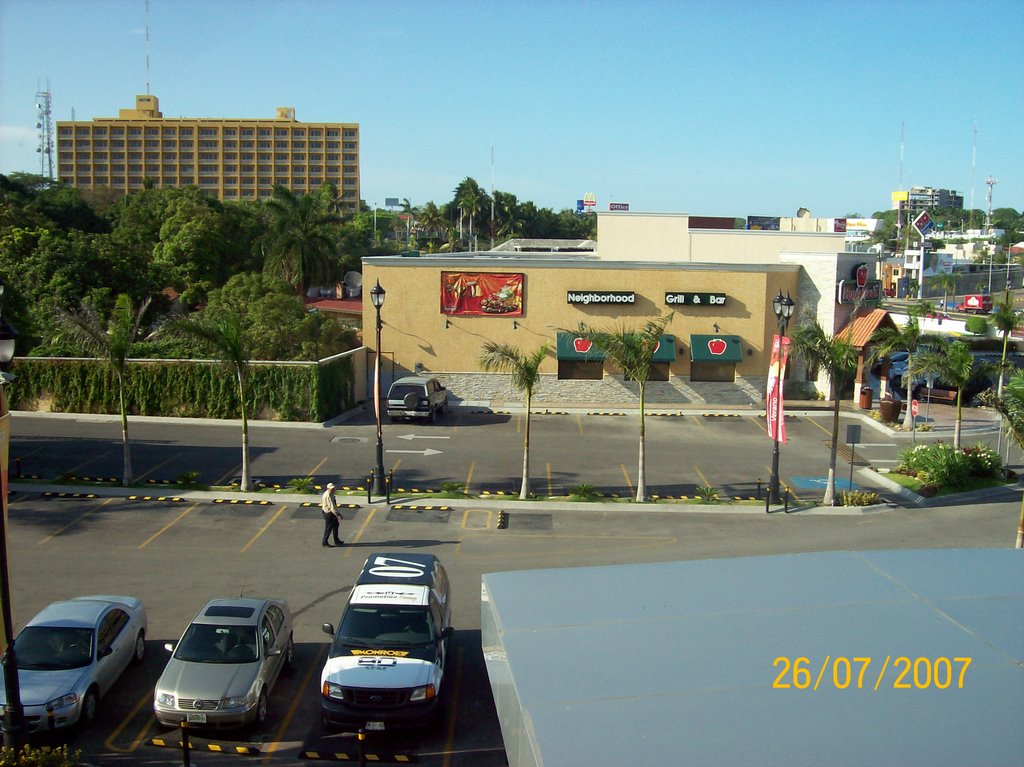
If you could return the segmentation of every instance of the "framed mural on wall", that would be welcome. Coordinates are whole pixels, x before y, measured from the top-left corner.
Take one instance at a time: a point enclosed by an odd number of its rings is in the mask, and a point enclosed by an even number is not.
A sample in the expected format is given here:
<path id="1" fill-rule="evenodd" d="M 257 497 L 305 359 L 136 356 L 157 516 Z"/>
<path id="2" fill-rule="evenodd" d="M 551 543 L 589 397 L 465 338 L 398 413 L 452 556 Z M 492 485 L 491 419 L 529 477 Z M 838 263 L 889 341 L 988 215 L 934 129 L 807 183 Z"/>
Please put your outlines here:
<path id="1" fill-rule="evenodd" d="M 441 272 L 441 313 L 450 316 L 463 315 L 506 316 L 517 317 L 523 315 L 524 291 L 524 273 L 515 273 Z"/>

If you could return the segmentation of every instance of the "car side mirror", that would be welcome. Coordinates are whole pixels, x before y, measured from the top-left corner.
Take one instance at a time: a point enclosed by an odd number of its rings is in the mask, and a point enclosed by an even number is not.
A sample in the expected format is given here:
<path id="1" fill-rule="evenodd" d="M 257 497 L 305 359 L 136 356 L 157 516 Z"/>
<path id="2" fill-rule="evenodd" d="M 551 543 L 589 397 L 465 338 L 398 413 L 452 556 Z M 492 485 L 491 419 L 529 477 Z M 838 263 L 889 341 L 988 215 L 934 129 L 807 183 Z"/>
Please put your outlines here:
<path id="1" fill-rule="evenodd" d="M 112 654 L 114 648 L 108 646 L 101 649 L 98 653 L 98 659 L 104 658 Z"/>
<path id="2" fill-rule="evenodd" d="M 321 628 L 323 632 L 333 637 L 335 633 L 335 630 L 332 624 L 328 623 L 323 623 Z"/>
<path id="3" fill-rule="evenodd" d="M 168 642 L 163 645 L 164 649 L 168 652 L 173 652 L 175 648 L 175 643 L 173 642 Z"/>
<path id="4" fill-rule="evenodd" d="M 269 657 L 277 656 L 282 654 L 282 648 L 272 648 L 265 653 Z"/>
<path id="5" fill-rule="evenodd" d="M 441 640 L 446 640 L 453 636 L 454 632 L 454 628 L 451 626 L 447 626 L 442 630 L 441 635 Z"/>

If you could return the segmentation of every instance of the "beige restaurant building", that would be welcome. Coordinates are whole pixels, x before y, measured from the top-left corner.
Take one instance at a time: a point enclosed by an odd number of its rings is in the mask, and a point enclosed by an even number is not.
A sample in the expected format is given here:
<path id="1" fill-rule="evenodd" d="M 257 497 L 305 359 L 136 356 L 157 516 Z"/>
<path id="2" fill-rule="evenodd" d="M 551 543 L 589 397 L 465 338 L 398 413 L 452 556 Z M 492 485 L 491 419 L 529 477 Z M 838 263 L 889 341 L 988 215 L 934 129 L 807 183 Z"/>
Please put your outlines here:
<path id="1" fill-rule="evenodd" d="M 862 253 L 844 253 L 844 234 L 732 229 L 733 220 L 680 214 L 598 213 L 597 250 L 588 252 L 530 251 L 528 243 L 499 251 L 363 258 L 364 340 L 371 372 L 376 340 L 370 290 L 378 281 L 386 291 L 381 338 L 383 386 L 397 377 L 418 372 L 438 377 L 451 391 L 454 401 L 519 403 L 523 400 L 505 375 L 482 373 L 478 360 L 486 341 L 510 344 L 529 354 L 545 343 L 550 349 L 534 399 L 535 404 L 610 404 L 636 401 L 636 384 L 624 382 L 621 372 L 571 331 L 579 327 L 640 329 L 646 321 L 673 313 L 655 357 L 646 399 L 654 406 L 711 403 L 755 406 L 763 403 L 772 337 L 778 328 L 771 301 L 781 291 L 797 303 L 791 329 L 805 312 L 812 312 L 826 329 L 836 332 L 849 320 L 858 291 L 873 291 L 872 262 Z M 787 396 L 812 396 L 815 381 L 804 387 L 805 370 L 794 360 L 787 385 Z M 862 286 L 855 287 L 859 267 Z"/>

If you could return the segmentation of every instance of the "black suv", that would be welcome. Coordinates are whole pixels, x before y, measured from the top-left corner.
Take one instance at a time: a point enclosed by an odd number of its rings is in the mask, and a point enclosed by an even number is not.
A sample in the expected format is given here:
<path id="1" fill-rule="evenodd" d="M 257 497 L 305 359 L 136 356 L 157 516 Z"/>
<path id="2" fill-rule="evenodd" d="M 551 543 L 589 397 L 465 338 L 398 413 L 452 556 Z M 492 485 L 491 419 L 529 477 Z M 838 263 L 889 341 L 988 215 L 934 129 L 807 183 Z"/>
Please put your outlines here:
<path id="1" fill-rule="evenodd" d="M 391 386 L 387 396 L 386 411 L 391 421 L 402 419 L 423 418 L 433 423 L 437 415 L 446 412 L 448 392 L 437 379 L 417 376 L 399 378 Z"/>

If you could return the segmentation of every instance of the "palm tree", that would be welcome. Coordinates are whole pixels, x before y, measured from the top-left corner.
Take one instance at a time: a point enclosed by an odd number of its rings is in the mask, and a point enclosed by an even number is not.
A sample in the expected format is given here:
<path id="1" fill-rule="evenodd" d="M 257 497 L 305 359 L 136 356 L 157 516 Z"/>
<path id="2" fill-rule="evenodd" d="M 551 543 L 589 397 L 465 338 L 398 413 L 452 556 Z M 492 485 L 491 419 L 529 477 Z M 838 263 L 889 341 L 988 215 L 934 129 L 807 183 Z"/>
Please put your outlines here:
<path id="1" fill-rule="evenodd" d="M 835 505 L 836 500 L 835 479 L 841 396 L 845 387 L 857 372 L 857 352 L 849 338 L 829 336 L 814 315 L 808 312 L 803 323 L 792 332 L 795 354 L 803 360 L 809 370 L 817 370 L 824 374 L 830 384 L 833 407 L 833 418 L 829 468 L 823 505 Z"/>
<path id="2" fill-rule="evenodd" d="M 104 357 L 118 384 L 123 448 L 123 471 L 122 484 L 127 488 L 134 480 L 130 452 L 125 387 L 126 358 L 133 343 L 138 339 L 142 320 L 151 302 L 149 296 L 136 308 L 128 294 L 120 294 L 117 298 L 109 320 L 105 327 L 91 305 L 83 303 L 79 311 L 73 312 L 62 309 L 57 310 L 56 319 L 71 341 L 85 348 L 96 357 Z"/>
<path id="3" fill-rule="evenodd" d="M 998 398 L 1003 396 L 1008 340 L 1010 333 L 1021 325 L 1021 314 L 1016 310 L 1012 293 L 1007 289 L 1002 300 L 994 305 L 991 315 L 992 321 L 997 330 L 1003 335 L 1002 353 L 1000 363 L 997 393 Z"/>
<path id="4" fill-rule="evenodd" d="M 446 230 L 447 221 L 442 210 L 441 211 L 433 201 L 429 201 L 422 206 L 419 217 L 419 223 L 427 234 L 435 238 L 439 238 Z"/>
<path id="5" fill-rule="evenodd" d="M 955 389 L 957 393 L 953 446 L 959 450 L 961 443 L 962 406 L 963 391 L 974 376 L 985 366 L 977 364 L 967 344 L 959 341 L 950 343 L 944 340 L 931 350 L 921 353 L 918 360 L 918 365 L 921 372 L 927 375 L 933 375 Z"/>
<path id="6" fill-rule="evenodd" d="M 902 328 L 880 327 L 871 336 L 870 342 L 875 345 L 875 357 L 886 357 L 897 351 L 904 351 L 908 352 L 907 365 L 904 381 L 907 387 L 907 395 L 911 393 L 913 380 L 921 371 L 915 362 L 915 357 L 920 347 L 926 344 L 935 344 L 940 342 L 940 336 L 922 333 L 916 316 L 910 315 Z M 913 427 L 913 415 L 909 406 L 904 415 L 903 428 L 909 430 Z"/>
<path id="7" fill-rule="evenodd" d="M 955 302 L 955 294 L 957 283 L 956 277 L 951 273 L 945 273 L 933 278 L 932 282 L 943 291 L 942 311 L 946 311 L 948 307 L 947 297 L 949 293 L 953 293 Z"/>
<path id="8" fill-rule="evenodd" d="M 276 186 L 265 206 L 270 215 L 270 230 L 267 236 L 268 246 L 264 270 L 294 286 L 301 295 L 307 285 L 325 284 L 332 276 L 333 260 L 336 254 L 337 227 L 342 219 L 329 210 L 329 194 L 325 192 L 317 196 L 296 194 L 281 186 Z"/>
<path id="9" fill-rule="evenodd" d="M 217 317 L 199 313 L 186 316 L 163 325 L 160 332 L 190 337 L 220 357 L 221 361 L 232 369 L 237 380 L 242 426 L 242 454 L 240 490 L 247 493 L 252 487 L 249 464 L 249 441 L 246 403 L 247 399 L 247 372 L 251 344 L 241 317 L 236 313 L 226 313 Z"/>
<path id="10" fill-rule="evenodd" d="M 1002 394 L 995 398 L 988 398 L 987 402 L 993 406 L 1005 420 L 1007 433 L 1020 449 L 1024 451 L 1024 373 L 1018 371 L 1008 381 Z M 1016 539 L 1015 547 L 1019 549 L 1024 548 L 1024 498 L 1022 498 L 1021 511 Z"/>
<path id="11" fill-rule="evenodd" d="M 460 215 L 468 217 L 469 221 L 469 240 L 474 241 L 474 218 L 483 210 L 486 194 L 474 179 L 468 177 L 455 189 L 455 204 L 459 207 Z"/>
<path id="12" fill-rule="evenodd" d="M 505 372 L 511 374 L 513 387 L 525 394 L 526 417 L 524 435 L 523 462 L 520 499 L 526 500 L 529 496 L 529 449 L 531 406 L 533 391 L 540 378 L 539 369 L 550 350 L 548 344 L 544 344 L 529 355 L 524 354 L 515 346 L 488 341 L 484 346 L 479 361 L 482 368 L 488 372 Z"/>
<path id="13" fill-rule="evenodd" d="M 630 330 L 621 325 L 602 330 L 591 329 L 581 322 L 576 330 L 564 330 L 590 340 L 595 348 L 604 353 L 622 372 L 625 379 L 634 381 L 638 384 L 640 427 L 638 473 L 636 502 L 644 502 L 647 498 L 646 486 L 645 431 L 645 388 L 650 375 L 651 360 L 661 341 L 661 337 L 674 316 L 671 312 L 655 320 L 648 321 L 640 331 Z"/>

